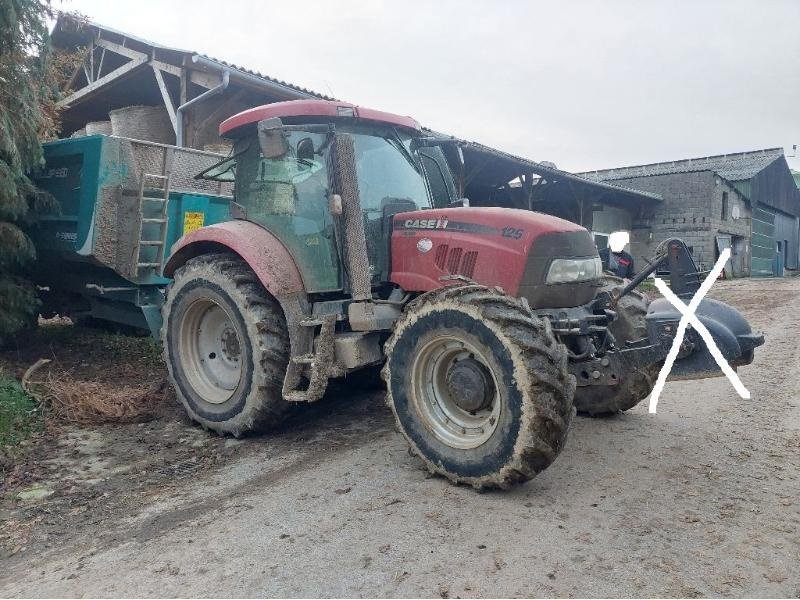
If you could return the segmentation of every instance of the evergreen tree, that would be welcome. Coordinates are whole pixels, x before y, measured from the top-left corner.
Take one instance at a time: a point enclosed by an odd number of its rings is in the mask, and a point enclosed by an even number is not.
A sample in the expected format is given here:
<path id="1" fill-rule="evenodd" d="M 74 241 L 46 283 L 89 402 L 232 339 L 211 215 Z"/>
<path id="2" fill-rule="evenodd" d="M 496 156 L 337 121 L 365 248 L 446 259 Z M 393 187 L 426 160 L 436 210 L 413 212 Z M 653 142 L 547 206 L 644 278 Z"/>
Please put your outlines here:
<path id="1" fill-rule="evenodd" d="M 30 324 L 37 314 L 38 303 L 34 286 L 23 277 L 23 268 L 35 258 L 34 246 L 25 231 L 40 213 L 51 208 L 52 200 L 37 191 L 29 176 L 42 164 L 41 138 L 52 136 L 57 125 L 55 107 L 58 91 L 52 65 L 47 21 L 52 15 L 51 0 L 0 0 L 0 339 Z"/>

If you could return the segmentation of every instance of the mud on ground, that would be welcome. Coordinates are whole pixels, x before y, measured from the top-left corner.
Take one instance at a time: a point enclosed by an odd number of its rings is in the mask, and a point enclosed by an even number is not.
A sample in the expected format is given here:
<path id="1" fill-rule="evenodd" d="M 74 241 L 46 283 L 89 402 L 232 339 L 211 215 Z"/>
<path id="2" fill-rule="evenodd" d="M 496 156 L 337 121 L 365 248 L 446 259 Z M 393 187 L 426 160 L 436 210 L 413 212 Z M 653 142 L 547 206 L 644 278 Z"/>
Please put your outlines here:
<path id="1" fill-rule="evenodd" d="M 220 438 L 188 423 L 170 403 L 155 421 L 86 427 L 52 426 L 38 439 L 27 461 L 4 478 L 0 519 L 0 595 L 304 595 L 539 596 L 800 596 L 800 421 L 799 348 L 795 315 L 800 311 L 800 279 L 719 282 L 711 294 L 738 307 L 768 338 L 752 366 L 739 370 L 753 400 L 738 399 L 726 379 L 667 383 L 655 417 L 642 405 L 615 419 L 576 418 L 565 450 L 551 467 L 530 483 L 507 492 L 478 493 L 432 477 L 406 451 L 381 394 L 335 385 L 321 402 L 301 410 L 279 431 L 242 440 Z M 103 343 L 62 333 L 37 340 L 32 349 L 0 356 L 2 368 L 19 371 L 44 355 L 76 375 L 115 384 L 157 382 L 165 375 L 152 348 L 114 339 Z"/>

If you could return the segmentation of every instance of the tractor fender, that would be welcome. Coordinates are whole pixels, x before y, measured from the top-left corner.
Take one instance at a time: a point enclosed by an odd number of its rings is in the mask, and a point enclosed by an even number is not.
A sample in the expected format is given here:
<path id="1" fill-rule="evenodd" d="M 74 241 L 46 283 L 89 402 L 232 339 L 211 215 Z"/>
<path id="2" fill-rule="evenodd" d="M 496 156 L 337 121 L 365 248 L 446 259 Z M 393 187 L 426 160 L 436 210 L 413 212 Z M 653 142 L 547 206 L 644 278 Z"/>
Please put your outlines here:
<path id="1" fill-rule="evenodd" d="M 290 297 L 305 296 L 305 286 L 300 272 L 291 254 L 281 241 L 272 233 L 263 227 L 247 221 L 230 221 L 200 228 L 185 235 L 172 246 L 170 256 L 163 270 L 164 277 L 172 277 L 175 271 L 193 257 L 210 252 L 230 251 L 241 257 L 254 272 L 266 290 L 283 305 Z"/>

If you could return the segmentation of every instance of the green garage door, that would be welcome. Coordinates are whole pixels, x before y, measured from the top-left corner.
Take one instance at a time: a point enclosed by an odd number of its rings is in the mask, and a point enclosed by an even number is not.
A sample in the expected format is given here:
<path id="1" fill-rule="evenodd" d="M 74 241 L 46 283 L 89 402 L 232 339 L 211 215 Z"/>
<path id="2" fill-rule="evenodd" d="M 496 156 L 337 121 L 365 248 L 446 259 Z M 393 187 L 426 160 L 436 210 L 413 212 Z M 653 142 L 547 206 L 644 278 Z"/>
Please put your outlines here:
<path id="1" fill-rule="evenodd" d="M 775 213 L 762 205 L 753 207 L 751 246 L 752 244 L 751 261 L 751 276 L 756 277 L 768 277 L 773 275 L 773 266 L 776 253 L 775 246 Z"/>

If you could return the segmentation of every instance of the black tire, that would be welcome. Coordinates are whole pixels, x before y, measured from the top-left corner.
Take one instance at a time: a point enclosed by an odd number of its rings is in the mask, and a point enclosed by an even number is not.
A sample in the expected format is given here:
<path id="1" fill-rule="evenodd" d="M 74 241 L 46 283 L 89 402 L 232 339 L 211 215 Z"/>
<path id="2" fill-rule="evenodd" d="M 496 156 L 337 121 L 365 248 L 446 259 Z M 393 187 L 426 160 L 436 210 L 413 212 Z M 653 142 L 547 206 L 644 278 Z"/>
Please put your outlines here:
<path id="1" fill-rule="evenodd" d="M 178 398 L 192 419 L 208 429 L 237 436 L 276 425 L 286 416 L 292 405 L 282 398 L 282 385 L 289 358 L 289 340 L 285 318 L 279 305 L 265 290 L 246 263 L 234 255 L 225 253 L 214 253 L 193 258 L 175 272 L 174 281 L 170 284 L 163 309 L 162 342 L 170 379 Z M 206 324 L 206 315 L 219 310 L 223 312 L 224 331 L 221 335 L 225 357 L 209 354 L 209 361 L 220 359 L 218 363 L 207 363 L 231 367 L 225 373 L 231 383 L 227 388 L 216 386 L 206 371 L 205 358 L 198 362 L 193 360 L 197 347 L 191 332 L 196 330 L 198 338 Z M 238 378 L 235 370 L 238 363 Z"/>
<path id="2" fill-rule="evenodd" d="M 576 389 L 574 401 L 578 413 L 593 417 L 608 416 L 631 409 L 650 394 L 657 378 L 661 364 L 643 367 L 623 375 L 616 386 L 583 386 Z M 636 291 L 632 291 L 618 302 L 616 309 L 617 317 L 611 324 L 609 328 L 619 347 L 623 347 L 625 343 L 647 337 L 646 316 L 649 303 L 647 296 Z M 621 291 L 625 284 L 624 279 L 604 274 L 602 287 L 599 292 L 615 295 Z"/>
<path id="3" fill-rule="evenodd" d="M 382 374 L 387 384 L 387 401 L 394 414 L 398 428 L 409 444 L 411 451 L 422 459 L 430 472 L 442 475 L 455 483 L 465 483 L 477 488 L 506 488 L 532 478 L 551 464 L 563 448 L 574 412 L 572 402 L 576 380 L 567 372 L 567 351 L 553 336 L 549 323 L 536 317 L 527 305 L 498 291 L 478 285 L 457 285 L 425 294 L 409 306 L 386 345 L 387 361 Z M 485 396 L 492 399 L 488 407 L 472 412 L 460 408 L 459 417 L 481 419 L 486 411 L 497 417 L 471 429 L 463 428 L 461 436 L 456 421 L 427 416 L 431 411 L 423 406 L 434 406 L 424 399 L 436 396 L 436 402 L 449 403 L 452 416 L 455 396 L 449 392 L 424 392 L 427 379 L 417 373 L 431 364 L 426 357 L 437 344 L 444 344 L 442 352 L 460 352 L 479 363 L 491 381 L 491 391 Z M 448 369 L 465 359 L 454 356 Z M 431 381 L 441 379 L 441 371 L 434 371 Z M 438 418 L 442 426 L 432 426 L 432 418 Z M 446 362 L 440 353 L 434 361 Z"/>

